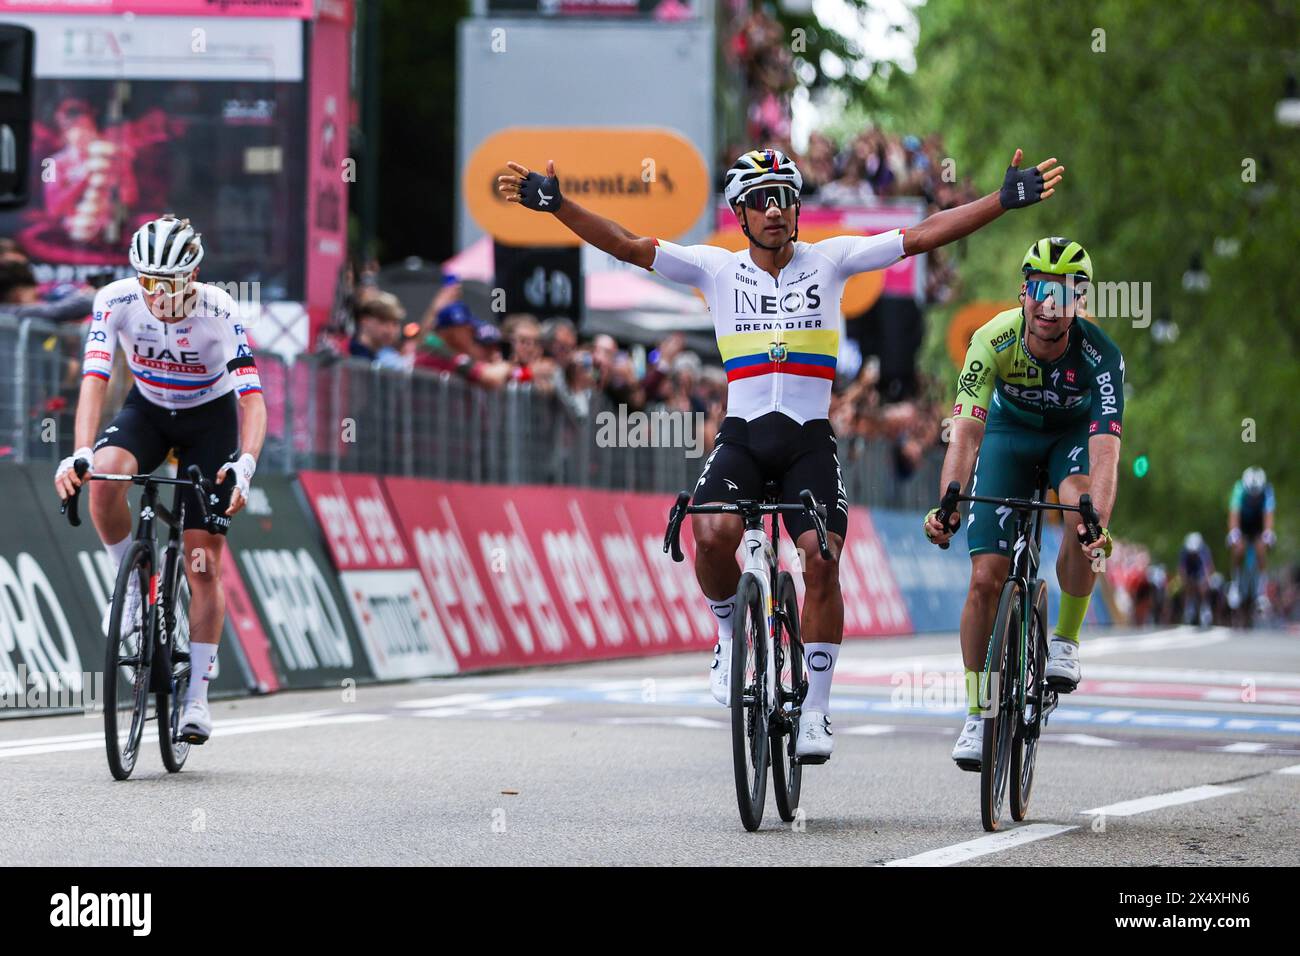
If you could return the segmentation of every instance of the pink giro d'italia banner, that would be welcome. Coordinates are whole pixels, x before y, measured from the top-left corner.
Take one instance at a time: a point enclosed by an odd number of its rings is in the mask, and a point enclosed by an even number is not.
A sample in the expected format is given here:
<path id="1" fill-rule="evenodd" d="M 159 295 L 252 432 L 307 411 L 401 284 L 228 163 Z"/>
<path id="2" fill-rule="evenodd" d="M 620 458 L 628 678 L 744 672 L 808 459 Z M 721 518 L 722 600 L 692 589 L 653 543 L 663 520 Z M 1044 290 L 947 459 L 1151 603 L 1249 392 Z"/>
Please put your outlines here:
<path id="1" fill-rule="evenodd" d="M 417 567 L 434 610 L 436 640 L 448 643 L 461 670 L 589 660 L 686 650 L 707 650 L 714 642 L 715 626 L 692 573 L 694 546 L 688 522 L 681 538 L 686 561 L 675 564 L 661 549 L 671 496 L 556 487 L 492 486 L 402 478 L 305 475 L 303 484 L 323 525 L 348 509 L 366 508 L 367 519 L 381 522 L 367 530 L 345 526 L 325 533 L 334 554 L 362 550 L 359 540 L 391 541 L 393 525 L 404 542 L 403 559 Z M 867 510 L 855 508 L 851 512 L 849 541 L 841 561 L 847 637 L 911 634 L 911 622 Z M 334 501 L 322 508 L 317 499 L 328 479 L 345 494 L 364 492 L 366 504 Z M 386 508 L 373 503 L 377 483 L 388 493 Z M 782 557 L 789 566 L 794 545 L 783 539 Z"/>

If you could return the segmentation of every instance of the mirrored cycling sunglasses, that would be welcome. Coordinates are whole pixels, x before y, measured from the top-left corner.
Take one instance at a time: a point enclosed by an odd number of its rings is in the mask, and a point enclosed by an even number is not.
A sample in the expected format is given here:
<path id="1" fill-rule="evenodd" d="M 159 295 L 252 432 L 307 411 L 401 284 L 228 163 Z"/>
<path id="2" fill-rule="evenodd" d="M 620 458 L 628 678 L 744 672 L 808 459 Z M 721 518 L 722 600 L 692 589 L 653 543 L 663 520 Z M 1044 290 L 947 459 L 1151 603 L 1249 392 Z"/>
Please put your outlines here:
<path id="1" fill-rule="evenodd" d="M 1069 302 L 1083 295 L 1086 290 L 1086 281 L 1072 279 L 1066 282 L 1050 280 L 1030 280 L 1026 282 L 1026 294 L 1035 301 L 1041 302 L 1050 297 L 1058 304 Z"/>
<path id="2" fill-rule="evenodd" d="M 781 184 L 754 187 L 742 195 L 741 200 L 746 207 L 763 212 L 774 202 L 782 211 L 798 204 L 798 195 L 792 186 Z"/>
<path id="3" fill-rule="evenodd" d="M 170 294 L 176 294 L 185 290 L 192 277 L 192 273 L 174 276 L 158 276 L 142 274 L 138 274 L 138 280 L 142 288 L 146 293 L 153 294 L 160 292 Z"/>

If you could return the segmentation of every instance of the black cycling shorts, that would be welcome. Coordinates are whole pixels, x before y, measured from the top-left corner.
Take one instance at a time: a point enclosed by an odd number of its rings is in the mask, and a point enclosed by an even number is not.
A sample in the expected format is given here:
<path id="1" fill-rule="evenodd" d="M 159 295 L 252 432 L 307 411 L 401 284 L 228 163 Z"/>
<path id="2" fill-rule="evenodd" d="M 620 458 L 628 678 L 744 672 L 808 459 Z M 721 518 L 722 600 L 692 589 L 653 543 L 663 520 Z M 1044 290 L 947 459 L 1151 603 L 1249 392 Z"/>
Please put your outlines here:
<path id="1" fill-rule="evenodd" d="M 141 474 L 153 473 L 174 448 L 179 463 L 178 475 L 183 477 L 190 464 L 198 465 L 204 477 L 215 483 L 217 471 L 239 448 L 238 405 L 234 391 L 193 408 L 170 410 L 151 403 L 133 386 L 119 412 L 94 445 L 94 450 L 110 446 L 123 448 L 135 456 Z M 209 508 L 212 517 L 210 525 L 204 525 L 195 490 L 186 489 L 184 530 L 197 529 L 225 535 L 230 519 L 225 515 L 235 483 L 232 477 L 215 489 L 220 503 Z M 163 496 L 162 501 L 170 506 L 170 499 Z"/>
<path id="2" fill-rule="evenodd" d="M 777 482 L 781 503 L 798 503 L 800 490 L 811 490 L 817 502 L 826 506 L 828 531 L 844 538 L 847 532 L 848 504 L 837 456 L 837 443 L 828 419 L 813 419 L 801 425 L 783 413 L 772 412 L 752 421 L 730 416 L 723 421 L 714 450 L 706 460 L 693 496 L 693 504 L 721 502 L 730 503 L 743 499 L 762 499 L 767 481 Z M 812 520 L 804 513 L 787 513 L 782 515 L 787 531 L 796 542 L 801 534 L 813 530 Z"/>

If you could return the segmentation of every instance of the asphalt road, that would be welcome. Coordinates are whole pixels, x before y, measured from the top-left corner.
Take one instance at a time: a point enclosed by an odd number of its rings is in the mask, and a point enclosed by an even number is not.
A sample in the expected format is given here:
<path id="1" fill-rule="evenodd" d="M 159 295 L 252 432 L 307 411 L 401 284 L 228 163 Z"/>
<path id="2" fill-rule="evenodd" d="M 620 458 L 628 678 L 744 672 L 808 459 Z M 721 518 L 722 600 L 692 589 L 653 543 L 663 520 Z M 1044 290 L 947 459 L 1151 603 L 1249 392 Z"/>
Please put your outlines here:
<path id="1" fill-rule="evenodd" d="M 837 744 L 829 764 L 805 769 L 802 819 L 781 825 L 770 792 L 763 830 L 744 833 L 736 809 L 725 711 L 707 695 L 705 656 L 695 654 L 358 688 L 352 701 L 335 689 L 214 703 L 215 735 L 176 776 L 163 771 L 151 725 L 134 778 L 114 783 L 105 764 L 100 717 L 69 716 L 0 721 L 0 824 L 8 864 L 112 865 L 195 864 L 276 865 L 815 864 L 968 865 L 1296 865 L 1300 851 L 1300 634 L 1177 630 L 1084 636 L 1083 685 L 1053 715 L 1042 747 L 1030 819 L 991 837 L 980 829 L 977 776 L 957 770 L 948 756 L 962 719 L 960 672 L 954 636 L 849 643 L 840 659 L 832 702 Z"/>

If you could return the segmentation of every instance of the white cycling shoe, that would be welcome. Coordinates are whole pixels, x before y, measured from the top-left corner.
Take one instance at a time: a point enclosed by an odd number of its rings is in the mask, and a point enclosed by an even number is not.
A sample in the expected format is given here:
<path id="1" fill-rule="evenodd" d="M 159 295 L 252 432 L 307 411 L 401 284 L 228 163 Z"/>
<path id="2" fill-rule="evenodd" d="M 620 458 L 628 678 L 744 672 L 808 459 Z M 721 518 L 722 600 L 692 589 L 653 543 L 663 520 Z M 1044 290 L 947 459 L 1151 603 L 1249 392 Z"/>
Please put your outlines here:
<path id="1" fill-rule="evenodd" d="M 212 730 L 212 722 L 207 702 L 199 699 L 187 703 L 180 719 L 179 737 L 184 742 L 201 745 L 210 738 Z"/>
<path id="2" fill-rule="evenodd" d="M 141 594 L 138 575 L 132 575 L 129 580 L 126 598 L 127 603 L 120 624 L 120 637 L 126 637 L 139 625 L 141 601 Z M 101 625 L 101 632 L 107 637 L 109 633 L 109 626 L 113 603 L 111 597 L 102 616 Z"/>
<path id="3" fill-rule="evenodd" d="M 978 714 L 968 714 L 952 753 L 952 758 L 959 768 L 966 771 L 979 772 L 981 768 L 983 749 L 983 717 Z"/>
<path id="4" fill-rule="evenodd" d="M 1048 659 L 1044 671 L 1048 686 L 1059 693 L 1071 693 L 1076 689 L 1081 677 L 1079 658 L 1079 647 L 1078 642 L 1054 635 L 1048 645 Z"/>
<path id="5" fill-rule="evenodd" d="M 803 711 L 800 716 L 796 744 L 796 754 L 801 764 L 818 764 L 826 762 L 832 754 L 834 744 L 830 718 L 825 713 L 814 711 Z"/>
<path id="6" fill-rule="evenodd" d="M 729 641 L 725 645 L 719 641 L 714 647 L 714 659 L 711 665 L 709 677 L 710 690 L 715 699 L 725 707 L 730 707 L 729 673 L 731 660 L 731 646 Z"/>

